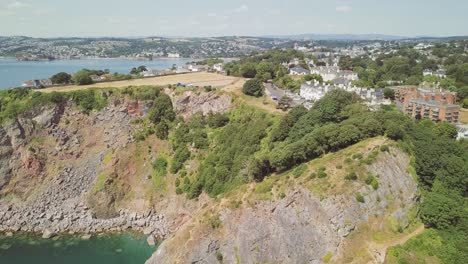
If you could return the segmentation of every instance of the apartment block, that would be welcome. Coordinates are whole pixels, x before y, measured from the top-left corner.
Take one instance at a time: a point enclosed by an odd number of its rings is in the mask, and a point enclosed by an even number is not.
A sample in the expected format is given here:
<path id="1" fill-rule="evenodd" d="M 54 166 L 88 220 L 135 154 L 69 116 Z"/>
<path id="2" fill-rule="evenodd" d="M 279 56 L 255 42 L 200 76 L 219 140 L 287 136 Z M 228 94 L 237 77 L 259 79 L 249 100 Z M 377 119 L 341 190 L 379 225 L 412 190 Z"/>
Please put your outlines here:
<path id="1" fill-rule="evenodd" d="M 431 119 L 433 121 L 445 121 L 451 123 L 458 123 L 458 119 L 460 108 L 456 103 L 456 93 L 454 92 L 446 91 L 442 89 L 420 88 L 413 86 L 403 86 L 401 87 L 395 87 L 395 97 L 401 108 L 409 115 L 416 119 L 425 118 Z"/>

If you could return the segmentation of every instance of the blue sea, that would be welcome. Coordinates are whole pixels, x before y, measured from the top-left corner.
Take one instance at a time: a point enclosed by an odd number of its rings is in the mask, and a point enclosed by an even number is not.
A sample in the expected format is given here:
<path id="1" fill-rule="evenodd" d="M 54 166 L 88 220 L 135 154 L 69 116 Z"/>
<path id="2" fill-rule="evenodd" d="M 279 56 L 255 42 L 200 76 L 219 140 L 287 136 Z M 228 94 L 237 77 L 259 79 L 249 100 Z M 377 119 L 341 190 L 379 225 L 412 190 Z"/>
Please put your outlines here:
<path id="1" fill-rule="evenodd" d="M 42 79 L 46 79 L 59 72 L 64 72 L 73 73 L 84 68 L 98 70 L 109 69 L 111 73 L 117 72 L 127 74 L 130 72 L 131 68 L 143 65 L 149 68 L 161 70 L 171 68 L 173 64 L 182 65 L 194 59 L 179 58 L 175 59 L 164 58 L 151 61 L 145 61 L 122 59 L 93 59 L 71 60 L 39 61 L 17 61 L 13 58 L 0 58 L 0 90 L 20 86 L 25 80 Z"/>
<path id="2" fill-rule="evenodd" d="M 70 236 L 57 237 L 50 239 L 44 239 L 26 234 L 18 234 L 13 237 L 7 237 L 0 235 L 0 264 L 28 264 L 32 263 L 39 264 L 144 264 L 156 249 L 156 247 L 148 246 L 145 237 L 134 234 L 126 233 L 121 234 L 113 234 L 94 236 L 89 240 L 83 240 L 78 237 Z"/>

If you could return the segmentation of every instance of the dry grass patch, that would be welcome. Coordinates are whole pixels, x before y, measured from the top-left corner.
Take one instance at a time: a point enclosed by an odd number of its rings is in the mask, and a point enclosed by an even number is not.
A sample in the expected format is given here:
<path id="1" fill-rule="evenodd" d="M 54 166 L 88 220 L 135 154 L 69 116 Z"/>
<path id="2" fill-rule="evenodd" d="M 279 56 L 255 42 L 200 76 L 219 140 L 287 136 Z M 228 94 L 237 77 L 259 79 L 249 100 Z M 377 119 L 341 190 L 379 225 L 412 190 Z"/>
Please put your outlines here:
<path id="1" fill-rule="evenodd" d="M 223 87 L 234 84 L 239 78 L 212 73 L 204 72 L 197 72 L 195 73 L 181 74 L 147 78 L 109 82 L 105 82 L 80 86 L 72 85 L 53 87 L 42 89 L 43 92 L 62 91 L 71 91 L 89 88 L 107 88 L 111 87 L 116 88 L 123 88 L 131 86 L 145 86 L 149 85 L 154 86 L 158 86 L 173 85 L 179 83 L 190 85 L 203 87 L 204 86 Z"/>
<path id="2" fill-rule="evenodd" d="M 462 109 L 464 108 L 460 109 L 459 118 L 459 122 L 464 124 L 468 124 L 468 109 Z"/>

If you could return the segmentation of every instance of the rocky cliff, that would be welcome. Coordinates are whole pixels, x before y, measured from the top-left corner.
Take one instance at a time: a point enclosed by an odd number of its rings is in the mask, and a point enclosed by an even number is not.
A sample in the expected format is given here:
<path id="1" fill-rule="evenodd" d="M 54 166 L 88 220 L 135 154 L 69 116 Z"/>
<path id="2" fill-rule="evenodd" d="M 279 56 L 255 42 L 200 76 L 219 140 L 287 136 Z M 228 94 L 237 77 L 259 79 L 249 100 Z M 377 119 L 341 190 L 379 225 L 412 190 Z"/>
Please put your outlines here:
<path id="1" fill-rule="evenodd" d="M 131 229 L 140 231 L 149 236 L 148 242 L 153 243 L 156 238 L 166 239 L 147 263 L 344 263 L 381 263 L 385 258 L 385 246 L 374 249 L 367 243 L 375 241 L 375 234 L 390 239 L 397 236 L 411 225 L 418 194 L 416 184 L 411 174 L 410 158 L 391 141 L 384 138 L 374 138 L 341 151 L 307 163 L 302 168 L 271 175 L 261 182 L 245 184 L 217 199 L 209 198 L 205 193 L 193 201 L 176 194 L 177 175 L 168 174 L 163 181 L 156 178 L 152 162 L 159 156 L 170 156 L 173 151 L 168 140 L 161 140 L 150 134 L 137 141 L 135 136 L 145 130 L 144 118 L 154 102 L 130 99 L 123 96 L 110 96 L 107 107 L 90 113 L 83 112 L 70 100 L 61 104 L 52 104 L 26 112 L 13 121 L 0 126 L 0 231 L 23 231 L 43 233 L 44 238 L 63 232 L 87 234 Z M 165 90 L 170 97 L 177 113 L 186 120 L 195 115 L 230 111 L 233 99 L 226 94 L 215 92 Z M 188 160 L 184 169 L 193 174 L 198 165 L 196 160 Z M 358 174 L 352 179 L 345 179 L 350 172 Z M 324 177 L 316 177 L 319 171 L 326 171 Z"/>
<path id="2" fill-rule="evenodd" d="M 102 110 L 87 114 L 79 110 L 72 101 L 35 108 L 21 115 L 15 120 L 0 126 L 0 231 L 23 231 L 42 232 L 46 237 L 58 232 L 87 233 L 130 229 L 138 230 L 158 238 L 166 237 L 174 220 L 185 214 L 190 206 L 182 206 L 176 209 L 163 206 L 170 200 L 182 200 L 168 194 L 153 200 L 151 175 L 153 170 L 150 164 L 153 159 L 167 148 L 167 142 L 160 141 L 153 136 L 139 143 L 133 138 L 142 128 L 138 120 L 146 115 L 152 102 L 133 100 L 120 96 L 109 98 L 109 105 Z M 201 111 L 203 113 L 225 111 L 230 107 L 230 98 L 212 93 L 202 92 L 195 94 L 189 92 L 181 97 L 174 97 L 173 102 L 178 113 L 188 117 Z M 150 149 L 142 150 L 142 144 Z M 164 215 L 170 216 L 168 221 Z"/>
<path id="3" fill-rule="evenodd" d="M 262 196 L 258 197 L 258 187 L 252 186 L 236 199 L 232 207 L 232 201 L 223 201 L 207 209 L 186 223 L 184 227 L 163 243 L 147 263 L 218 263 L 222 259 L 223 263 L 324 263 L 333 262 L 380 263 L 385 258 L 372 252 L 366 252 L 365 257 L 353 255 L 349 250 L 355 250 L 358 244 L 366 248 L 365 241 L 351 235 L 370 229 L 373 224 L 377 226 L 372 232 L 376 233 L 393 227 L 388 226 L 391 221 L 404 230 L 411 220 L 410 213 L 418 197 L 416 184 L 409 172 L 409 160 L 407 155 L 394 147 L 390 152 L 380 153 L 377 160 L 372 165 L 367 165 L 362 173 L 378 175 L 378 189 L 358 182 L 346 183 L 330 162 L 315 162 L 326 167 L 330 178 L 327 182 L 320 180 L 312 180 L 312 186 L 303 182 L 311 182 L 303 176 L 295 180 L 278 178 L 271 185 L 272 192 L 281 190 L 285 193 L 262 201 Z M 315 184 L 332 184 L 330 190 L 320 191 L 315 188 Z M 365 201 L 359 201 L 355 198 L 357 193 L 361 193 Z M 348 185 L 345 191 L 338 191 L 343 183 Z M 374 141 L 369 146 L 383 143 Z M 334 162 L 340 158 L 328 158 Z"/>

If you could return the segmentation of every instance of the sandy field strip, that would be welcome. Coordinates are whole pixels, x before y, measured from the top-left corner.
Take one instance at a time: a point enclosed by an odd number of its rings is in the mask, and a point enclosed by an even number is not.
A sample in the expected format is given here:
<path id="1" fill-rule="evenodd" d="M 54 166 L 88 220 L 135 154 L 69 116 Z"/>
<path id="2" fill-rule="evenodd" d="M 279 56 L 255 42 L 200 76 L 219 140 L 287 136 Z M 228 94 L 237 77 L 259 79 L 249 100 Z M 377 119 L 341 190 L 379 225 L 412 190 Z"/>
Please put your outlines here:
<path id="1" fill-rule="evenodd" d="M 222 75 L 214 73 L 202 72 L 198 72 L 192 73 L 155 77 L 120 81 L 98 83 L 90 85 L 77 86 L 73 85 L 52 87 L 40 90 L 44 92 L 61 91 L 70 91 L 88 88 L 110 88 L 108 87 L 121 88 L 131 86 L 138 86 L 151 85 L 160 86 L 181 83 L 188 85 L 199 86 L 201 87 L 210 85 L 214 87 L 221 88 L 235 83 L 240 79 L 235 77 Z"/>

